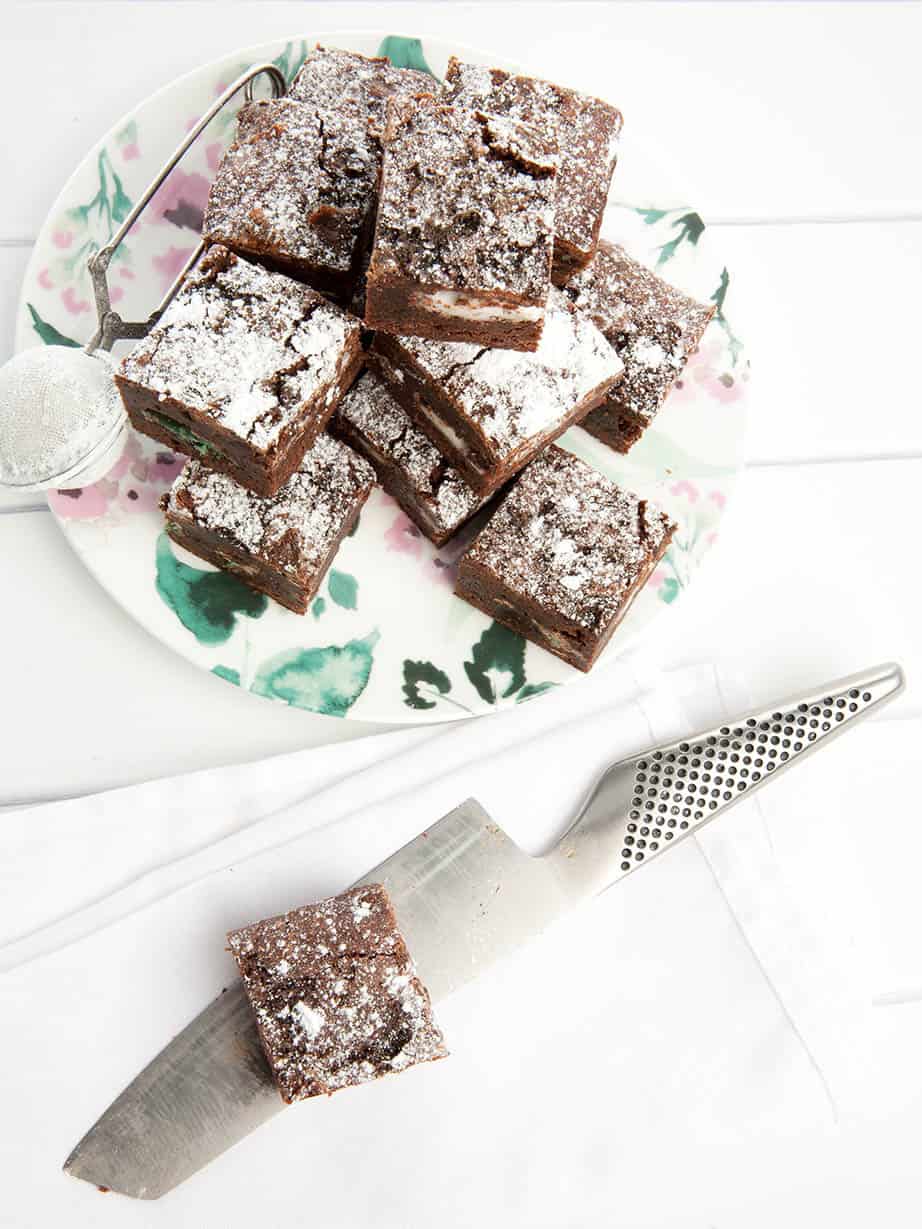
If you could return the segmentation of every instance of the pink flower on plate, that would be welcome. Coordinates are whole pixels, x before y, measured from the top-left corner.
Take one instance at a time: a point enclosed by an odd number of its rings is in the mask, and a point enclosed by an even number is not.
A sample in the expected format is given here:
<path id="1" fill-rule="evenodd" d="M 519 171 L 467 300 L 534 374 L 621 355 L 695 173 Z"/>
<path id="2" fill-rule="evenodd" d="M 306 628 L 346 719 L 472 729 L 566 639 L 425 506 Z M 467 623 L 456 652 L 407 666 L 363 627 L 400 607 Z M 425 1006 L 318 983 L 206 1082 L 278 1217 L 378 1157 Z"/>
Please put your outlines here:
<path id="1" fill-rule="evenodd" d="M 722 511 L 726 504 L 726 498 L 725 494 L 718 490 L 712 490 L 709 495 L 708 498 L 715 503 L 718 508 Z"/>
<path id="2" fill-rule="evenodd" d="M 742 397 L 747 376 L 745 368 L 736 369 L 729 365 L 725 349 L 721 342 L 715 339 L 705 343 L 690 359 L 669 394 L 670 402 L 695 399 L 699 389 L 715 400 L 731 404 Z"/>
<path id="3" fill-rule="evenodd" d="M 388 550 L 418 558 L 423 550 L 423 539 L 419 530 L 402 511 L 398 511 L 393 521 L 384 534 L 384 539 L 387 545 Z"/>
<path id="4" fill-rule="evenodd" d="M 73 244 L 74 235 L 72 231 L 66 231 L 58 230 L 53 233 L 52 240 L 55 246 L 62 249 L 67 249 Z"/>
<path id="5" fill-rule="evenodd" d="M 156 270 L 161 274 L 162 287 L 165 291 L 175 279 L 188 260 L 193 250 L 192 248 L 178 248 L 172 245 L 163 255 L 153 257 L 153 264 Z"/>
<path id="6" fill-rule="evenodd" d="M 54 288 L 54 283 L 51 278 L 49 268 L 44 268 L 39 272 L 37 280 L 40 286 L 44 289 L 49 290 Z"/>
<path id="7" fill-rule="evenodd" d="M 59 517 L 72 520 L 97 518 L 105 514 L 113 497 L 118 494 L 118 484 L 106 478 L 90 486 L 71 490 L 55 490 L 48 493 L 49 504 Z"/>
<path id="8" fill-rule="evenodd" d="M 110 301 L 113 305 L 119 302 L 124 296 L 124 289 L 120 286 L 113 286 L 110 291 Z"/>
<path id="9" fill-rule="evenodd" d="M 154 224 L 168 223 L 178 227 L 190 229 L 197 232 L 201 230 L 203 215 L 209 191 L 209 182 L 201 175 L 176 169 L 167 178 L 154 195 L 144 216 Z"/>
<path id="10" fill-rule="evenodd" d="M 140 157 L 140 149 L 137 141 L 132 141 L 122 147 L 122 156 L 123 160 L 128 161 L 135 160 Z"/>
<path id="11" fill-rule="evenodd" d="M 60 517 L 71 520 L 100 518 L 115 509 L 123 515 L 157 511 L 161 494 L 169 486 L 184 464 L 184 459 L 153 441 L 142 440 L 140 436 L 130 432 L 120 458 L 103 479 L 89 486 L 67 491 L 60 490 L 49 493 L 49 501 L 53 509 Z"/>
<path id="12" fill-rule="evenodd" d="M 212 142 L 205 149 L 208 168 L 213 172 L 217 170 L 224 153 L 224 145 L 220 142 Z"/>
<path id="13" fill-rule="evenodd" d="M 686 478 L 674 484 L 670 488 L 670 493 L 675 496 L 680 496 L 685 495 L 688 499 L 690 503 L 695 503 L 699 496 L 699 492 L 696 486 Z"/>
<path id="14" fill-rule="evenodd" d="M 119 275 L 122 279 L 129 280 L 134 280 L 135 276 L 134 271 L 122 263 L 118 270 Z"/>
<path id="15" fill-rule="evenodd" d="M 88 301 L 84 299 L 78 299 L 74 288 L 71 286 L 65 289 L 61 294 L 61 300 L 66 309 L 70 314 L 77 315 L 89 311 L 90 305 Z"/>

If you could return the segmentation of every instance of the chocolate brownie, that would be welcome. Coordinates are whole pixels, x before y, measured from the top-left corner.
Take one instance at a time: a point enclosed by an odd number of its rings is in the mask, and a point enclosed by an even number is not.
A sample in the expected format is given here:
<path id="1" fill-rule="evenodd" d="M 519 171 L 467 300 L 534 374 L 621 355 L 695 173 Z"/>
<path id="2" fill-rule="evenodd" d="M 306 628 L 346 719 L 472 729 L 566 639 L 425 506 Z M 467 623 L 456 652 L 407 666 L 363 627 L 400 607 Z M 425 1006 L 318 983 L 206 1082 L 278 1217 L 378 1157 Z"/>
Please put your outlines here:
<path id="1" fill-rule="evenodd" d="M 432 92 L 438 88 L 436 80 L 426 72 L 393 66 L 387 57 L 367 57 L 357 53 L 318 45 L 306 58 L 289 88 L 287 97 L 325 112 L 349 113 L 359 118 L 372 138 L 378 143 L 383 132 L 387 103 L 390 98 Z"/>
<path id="2" fill-rule="evenodd" d="M 368 358 L 408 414 L 473 488 L 485 496 L 495 491 L 542 449 L 599 404 L 623 371 L 620 359 L 588 317 L 576 311 L 560 291 L 552 287 L 548 302 L 547 318 L 540 345 L 534 354 L 377 333 Z"/>
<path id="3" fill-rule="evenodd" d="M 625 490 L 572 455 L 553 445 L 525 470 L 461 560 L 455 593 L 484 613 L 581 670 L 590 670 L 635 596 L 667 548 L 676 526 L 655 506 Z"/>
<path id="4" fill-rule="evenodd" d="M 254 1012 L 263 1047 L 283 1100 L 289 1103 L 366 1082 L 447 1055 L 442 1034 L 433 1018 L 429 994 L 419 978 L 400 931 L 385 887 L 374 883 L 228 933 L 228 941 Z"/>
<path id="5" fill-rule="evenodd" d="M 370 327 L 434 339 L 534 351 L 541 335 L 550 281 L 557 154 L 555 139 L 514 120 L 450 107 L 430 96 L 392 101 L 388 109 L 378 215 L 367 281 L 366 320 Z"/>
<path id="6" fill-rule="evenodd" d="M 342 541 L 353 526 L 374 483 L 374 470 L 344 444 L 325 434 L 320 436 L 303 458 L 298 469 L 274 496 L 258 496 L 227 476 L 194 461 L 187 463 L 162 501 L 168 535 L 181 546 L 209 562 L 242 578 L 247 584 L 297 613 L 305 613 Z"/>
<path id="7" fill-rule="evenodd" d="M 329 111 L 285 98 L 247 103 L 240 110 L 236 137 L 222 160 L 208 198 L 203 229 L 205 238 L 257 259 L 271 267 L 304 280 L 322 291 L 346 298 L 353 285 L 372 230 L 380 153 L 362 118 L 348 111 Z"/>
<path id="8" fill-rule="evenodd" d="M 353 380 L 362 360 L 359 322 L 305 285 L 251 263 L 220 246 L 210 248 L 189 275 L 159 322 L 125 359 L 115 377 L 132 424 L 140 431 L 187 455 L 197 457 L 261 495 L 272 495 L 290 478 Z"/>
<path id="9" fill-rule="evenodd" d="M 612 175 L 616 164 L 622 117 L 618 110 L 599 99 L 541 80 L 460 62 L 454 56 L 449 61 L 442 97 L 453 105 L 503 115 L 532 124 L 543 132 L 556 134 L 560 151 L 557 191 L 554 253 L 554 277 L 557 282 L 588 262 L 595 249 Z"/>
<path id="10" fill-rule="evenodd" d="M 342 401 L 331 423 L 330 430 L 343 439 L 372 464 L 383 487 L 400 505 L 425 536 L 438 546 L 442 545 L 483 506 L 487 498 L 476 493 L 411 420 L 380 380 L 372 372 L 365 372 Z"/>
<path id="11" fill-rule="evenodd" d="M 577 307 L 591 317 L 624 361 L 624 376 L 599 407 L 582 422 L 583 427 L 618 452 L 626 453 L 651 423 L 699 342 L 716 308 L 697 302 L 627 255 L 621 247 L 602 240 L 591 263 L 564 286 L 564 290 Z"/>

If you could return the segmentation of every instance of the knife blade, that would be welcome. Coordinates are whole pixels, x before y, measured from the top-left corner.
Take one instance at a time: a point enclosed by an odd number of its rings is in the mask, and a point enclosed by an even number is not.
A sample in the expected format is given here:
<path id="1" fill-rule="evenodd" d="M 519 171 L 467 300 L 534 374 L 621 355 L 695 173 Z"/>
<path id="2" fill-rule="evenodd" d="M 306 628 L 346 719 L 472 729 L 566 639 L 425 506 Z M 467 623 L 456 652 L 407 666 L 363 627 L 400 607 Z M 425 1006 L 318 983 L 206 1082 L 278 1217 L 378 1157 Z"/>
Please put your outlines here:
<path id="1" fill-rule="evenodd" d="M 466 801 L 357 882 L 385 884 L 393 902 L 401 931 L 435 1003 L 546 929 L 562 914 L 646 864 L 898 694 L 906 684 L 900 666 L 887 663 L 701 733 L 616 762 L 602 775 L 563 838 L 542 857 L 530 857 L 514 844 L 473 798 Z M 208 1005 L 126 1088 L 72 1151 L 63 1168 L 67 1173 L 107 1189 L 150 1200 L 165 1194 L 285 1107 L 270 1074 L 242 986 L 236 985 Z"/>

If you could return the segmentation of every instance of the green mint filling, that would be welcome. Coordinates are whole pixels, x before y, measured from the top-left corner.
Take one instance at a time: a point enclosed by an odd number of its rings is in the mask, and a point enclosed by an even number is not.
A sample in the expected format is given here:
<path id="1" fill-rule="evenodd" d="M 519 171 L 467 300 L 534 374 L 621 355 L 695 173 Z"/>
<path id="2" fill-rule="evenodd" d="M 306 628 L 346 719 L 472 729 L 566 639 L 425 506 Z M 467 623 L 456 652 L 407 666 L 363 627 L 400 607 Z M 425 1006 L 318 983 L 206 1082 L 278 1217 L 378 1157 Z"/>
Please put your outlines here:
<path id="1" fill-rule="evenodd" d="M 143 410 L 143 414 L 161 427 L 178 440 L 192 448 L 199 456 L 206 458 L 210 455 L 219 456 L 223 455 L 223 450 L 211 443 L 204 441 L 187 426 L 168 416 L 152 410 Z"/>

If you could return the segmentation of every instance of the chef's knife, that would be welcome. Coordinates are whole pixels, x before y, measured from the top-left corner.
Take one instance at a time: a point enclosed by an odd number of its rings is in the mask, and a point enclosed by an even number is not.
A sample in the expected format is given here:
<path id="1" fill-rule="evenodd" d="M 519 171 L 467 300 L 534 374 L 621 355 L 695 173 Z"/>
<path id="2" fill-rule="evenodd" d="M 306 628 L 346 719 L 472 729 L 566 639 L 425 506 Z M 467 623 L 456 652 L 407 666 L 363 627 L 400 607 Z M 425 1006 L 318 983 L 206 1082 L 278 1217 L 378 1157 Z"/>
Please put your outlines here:
<path id="1" fill-rule="evenodd" d="M 713 729 L 617 762 L 602 775 L 569 830 L 553 849 L 539 858 L 521 852 L 474 800 L 466 801 L 359 881 L 385 884 L 393 901 L 400 928 L 434 1001 L 440 1000 L 552 924 L 561 914 L 644 865 L 903 690 L 901 667 L 888 663 Z M 251 1011 L 239 983 L 216 999 L 173 1040 L 118 1097 L 75 1148 L 63 1167 L 73 1176 L 134 1197 L 156 1199 L 186 1179 L 284 1107 L 262 1053 Z"/>

